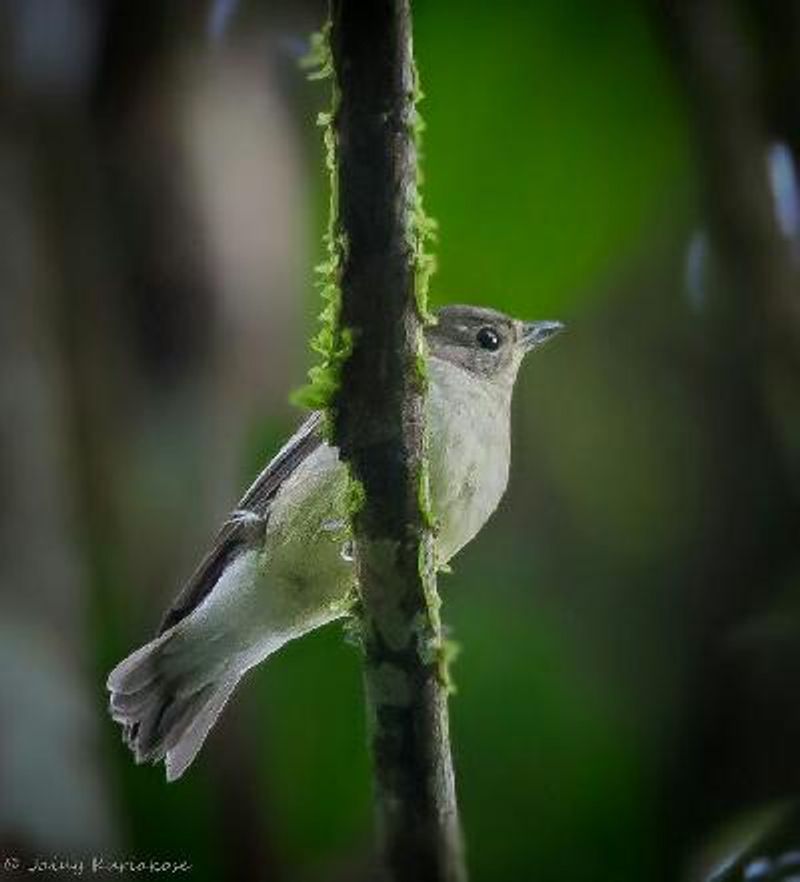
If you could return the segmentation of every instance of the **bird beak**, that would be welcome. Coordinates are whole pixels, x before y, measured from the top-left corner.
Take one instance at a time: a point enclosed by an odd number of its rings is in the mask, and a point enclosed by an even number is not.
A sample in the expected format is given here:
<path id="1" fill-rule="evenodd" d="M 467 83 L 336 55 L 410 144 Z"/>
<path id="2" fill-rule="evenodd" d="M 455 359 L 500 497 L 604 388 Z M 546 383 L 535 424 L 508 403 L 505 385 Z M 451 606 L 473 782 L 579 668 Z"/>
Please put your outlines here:
<path id="1" fill-rule="evenodd" d="M 563 323 L 556 321 L 539 321 L 524 324 L 521 342 L 525 352 L 529 352 L 540 347 L 544 343 L 564 330 L 565 326 Z"/>

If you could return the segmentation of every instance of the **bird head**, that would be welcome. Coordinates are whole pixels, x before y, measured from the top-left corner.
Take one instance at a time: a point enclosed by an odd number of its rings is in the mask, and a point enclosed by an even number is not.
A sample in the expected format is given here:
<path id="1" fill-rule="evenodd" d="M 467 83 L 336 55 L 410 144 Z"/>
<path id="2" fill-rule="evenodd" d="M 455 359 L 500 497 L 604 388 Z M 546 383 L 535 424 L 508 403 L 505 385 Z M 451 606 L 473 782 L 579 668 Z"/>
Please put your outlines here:
<path id="1" fill-rule="evenodd" d="M 543 321 L 525 322 L 488 308 L 466 305 L 453 305 L 440 308 L 436 314 L 436 322 L 425 330 L 430 356 L 449 362 L 478 377 L 512 386 L 518 370 L 525 355 L 541 346 L 564 329 L 564 325 L 557 321 Z"/>

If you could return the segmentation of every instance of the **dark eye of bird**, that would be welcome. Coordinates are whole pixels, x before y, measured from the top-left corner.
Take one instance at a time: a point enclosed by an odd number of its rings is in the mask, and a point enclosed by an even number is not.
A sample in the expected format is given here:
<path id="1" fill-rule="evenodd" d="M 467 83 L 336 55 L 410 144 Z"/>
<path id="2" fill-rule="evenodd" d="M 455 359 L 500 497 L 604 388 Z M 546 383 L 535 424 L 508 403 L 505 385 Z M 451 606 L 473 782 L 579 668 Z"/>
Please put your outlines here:
<path id="1" fill-rule="evenodd" d="M 478 332 L 476 336 L 476 340 L 481 347 L 488 350 L 493 351 L 497 350 L 500 345 L 501 339 L 498 333 L 492 327 L 483 327 Z"/>

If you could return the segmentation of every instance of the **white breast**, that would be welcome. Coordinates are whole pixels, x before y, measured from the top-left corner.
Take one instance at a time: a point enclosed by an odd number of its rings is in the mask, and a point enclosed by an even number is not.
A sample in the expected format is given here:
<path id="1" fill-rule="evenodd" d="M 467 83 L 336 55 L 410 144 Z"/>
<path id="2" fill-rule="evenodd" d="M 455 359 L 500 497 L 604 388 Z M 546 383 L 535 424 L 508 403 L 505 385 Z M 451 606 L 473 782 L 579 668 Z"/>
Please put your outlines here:
<path id="1" fill-rule="evenodd" d="M 441 524 L 437 544 L 438 556 L 444 563 L 474 537 L 497 507 L 507 485 L 510 453 L 509 401 L 504 391 L 450 363 L 436 358 L 429 358 L 430 379 L 429 412 L 431 483 L 434 512 Z"/>

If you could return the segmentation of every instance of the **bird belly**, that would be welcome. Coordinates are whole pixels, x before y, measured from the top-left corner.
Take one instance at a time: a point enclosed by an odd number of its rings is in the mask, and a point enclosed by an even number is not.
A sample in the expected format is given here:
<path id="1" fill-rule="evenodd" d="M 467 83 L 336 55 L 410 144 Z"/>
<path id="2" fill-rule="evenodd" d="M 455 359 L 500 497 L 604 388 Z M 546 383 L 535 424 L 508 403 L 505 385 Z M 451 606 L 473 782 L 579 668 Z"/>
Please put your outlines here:
<path id="1" fill-rule="evenodd" d="M 437 558 L 444 564 L 477 534 L 497 507 L 507 486 L 510 448 L 507 413 L 502 410 L 500 403 L 479 379 L 472 379 L 461 370 L 438 360 L 431 359 L 433 379 L 429 401 L 430 437 L 430 478 L 433 509 L 439 525 L 437 540 Z"/>

